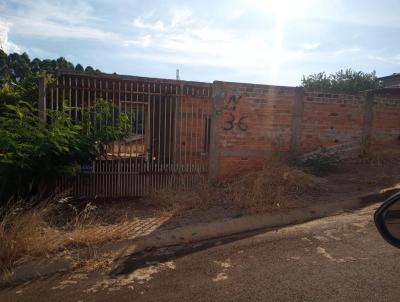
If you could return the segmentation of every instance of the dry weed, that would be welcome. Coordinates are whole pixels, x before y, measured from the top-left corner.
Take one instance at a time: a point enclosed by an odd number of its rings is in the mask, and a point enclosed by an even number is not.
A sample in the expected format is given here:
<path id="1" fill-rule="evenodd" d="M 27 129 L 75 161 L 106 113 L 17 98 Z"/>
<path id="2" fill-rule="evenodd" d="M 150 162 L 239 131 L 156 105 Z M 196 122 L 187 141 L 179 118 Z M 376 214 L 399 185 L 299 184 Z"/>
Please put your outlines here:
<path id="1" fill-rule="evenodd" d="M 58 197 L 51 200 L 47 200 L 33 206 L 27 205 L 27 202 L 20 201 L 8 207 L 5 207 L 0 215 L 0 266 L 5 273 L 12 268 L 19 259 L 25 256 L 39 256 L 67 249 L 98 244 L 122 238 L 122 231 L 117 227 L 109 227 L 100 225 L 94 214 L 95 208 L 91 203 L 86 204 L 84 208 L 79 210 L 74 206 L 68 203 L 67 199 Z M 60 225 L 59 216 L 63 213 L 66 208 L 72 208 L 73 215 L 67 215 L 68 217 L 62 217 L 62 222 Z"/>
<path id="2" fill-rule="evenodd" d="M 173 212 L 176 216 L 185 211 L 193 209 L 201 209 L 208 206 L 211 200 L 210 195 L 211 194 L 209 185 L 202 183 L 197 185 L 196 185 L 187 190 L 176 189 L 171 187 L 169 187 L 154 191 L 144 198 L 145 204 L 156 208 L 163 213 L 167 212 L 169 213 Z"/>
<path id="3" fill-rule="evenodd" d="M 80 272 L 81 271 L 88 273 L 108 268 L 120 254 L 117 252 L 107 252 L 109 253 L 105 253 L 98 255 L 93 255 L 93 257 L 91 257 L 81 262 L 76 266 L 80 268 Z"/>
<path id="4" fill-rule="evenodd" d="M 376 166 L 382 166 L 387 164 L 398 163 L 400 158 L 400 148 L 389 147 L 370 147 L 365 153 L 363 157 L 362 158 L 363 162 Z"/>
<path id="5" fill-rule="evenodd" d="M 21 201 L 13 206 L 4 209 L 1 214 L 0 229 L 0 267 L 7 269 L 11 267 L 17 259 L 27 254 L 32 255 L 45 254 L 54 248 L 51 238 L 55 238 L 58 232 L 54 229 L 50 228 L 46 219 L 49 209 L 48 207 L 38 206 L 34 209 L 23 209 Z"/>
<path id="6" fill-rule="evenodd" d="M 321 179 L 313 175 L 304 172 L 279 161 L 266 163 L 263 168 L 258 171 L 247 173 L 220 184 L 216 185 L 198 185 L 188 191 L 175 190 L 170 188 L 157 191 L 149 195 L 146 199 L 148 203 L 165 211 L 173 211 L 176 216 L 187 210 L 217 206 L 241 208 L 256 212 L 293 206 L 299 203 L 299 198 L 307 194 L 314 194 L 320 191 L 322 183 Z"/>
<path id="7" fill-rule="evenodd" d="M 239 176 L 226 184 L 225 198 L 231 201 L 234 206 L 247 209 L 256 212 L 272 210 L 278 208 L 286 208 L 295 206 L 300 204 L 300 198 L 306 195 L 312 195 L 318 193 L 321 189 L 322 184 L 321 179 L 313 175 L 304 172 L 296 168 L 287 165 L 281 162 L 270 162 L 265 164 L 261 170 Z"/>

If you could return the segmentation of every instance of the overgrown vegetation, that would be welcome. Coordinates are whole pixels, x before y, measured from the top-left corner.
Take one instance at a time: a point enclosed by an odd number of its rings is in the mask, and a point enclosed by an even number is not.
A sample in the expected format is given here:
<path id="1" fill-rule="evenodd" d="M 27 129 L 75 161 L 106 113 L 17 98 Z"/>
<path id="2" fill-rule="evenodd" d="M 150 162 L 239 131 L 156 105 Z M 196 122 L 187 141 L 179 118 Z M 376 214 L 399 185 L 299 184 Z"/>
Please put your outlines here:
<path id="1" fill-rule="evenodd" d="M 67 249 L 81 247 L 85 247 L 110 241 L 120 239 L 123 235 L 120 228 L 108 228 L 103 225 L 102 217 L 98 217 L 95 204 L 87 203 L 80 207 L 76 206 L 68 198 L 60 196 L 52 196 L 51 198 L 36 200 L 37 199 L 23 200 L 11 203 L 1 208 L 0 215 L 0 273 L 6 273 L 10 271 L 17 261 L 25 256 L 41 256 Z"/>
<path id="2" fill-rule="evenodd" d="M 303 202 L 302 198 L 318 193 L 321 189 L 321 183 L 318 178 L 299 169 L 278 161 L 272 161 L 266 163 L 261 170 L 242 175 L 225 184 L 225 195 L 228 200 L 232 200 L 233 204 L 241 208 L 247 209 L 252 212 L 259 212 L 272 210 L 282 208 L 298 207 Z"/>
<path id="3" fill-rule="evenodd" d="M 148 196 L 146 201 L 152 205 L 163 208 L 169 211 L 174 210 L 177 215 L 186 210 L 208 208 L 214 206 L 223 206 L 242 209 L 251 212 L 257 212 L 270 211 L 282 208 L 295 207 L 300 205 L 304 202 L 303 197 L 314 195 L 319 193 L 322 188 L 320 179 L 295 167 L 291 167 L 279 160 L 272 160 L 265 163 L 262 168 L 253 172 L 246 173 L 219 184 L 200 184 L 188 191 L 184 191 L 168 188 L 157 191 Z"/>
<path id="4" fill-rule="evenodd" d="M 6 105 L 6 110 L 0 117 L 0 199 L 5 201 L 17 193 L 19 197 L 28 196 L 38 192 L 40 184 L 51 184 L 51 180 L 62 175 L 74 175 L 80 166 L 88 163 L 97 156 L 104 155 L 106 151 L 105 147 L 112 141 L 119 140 L 126 136 L 131 130 L 129 117 L 125 114 L 121 114 L 119 119 L 111 123 L 113 107 L 106 100 L 98 100 L 95 106 L 83 112 L 84 118 L 82 122 L 73 120 L 70 113 L 72 109 L 79 110 L 65 106 L 62 110 L 49 112 L 49 123 L 45 124 L 40 121 L 34 108 L 28 103 L 21 101 L 14 105 Z"/>
<path id="5" fill-rule="evenodd" d="M 302 78 L 302 86 L 309 89 L 328 90 L 345 92 L 352 93 L 356 93 L 362 91 L 373 89 L 378 89 L 383 87 L 382 82 L 378 80 L 376 76 L 376 72 L 367 73 L 360 71 L 355 71 L 351 69 L 344 70 L 339 70 L 338 72 L 328 75 L 324 72 L 319 73 L 310 75 Z"/>
<path id="6" fill-rule="evenodd" d="M 131 130 L 132 120 L 125 114 L 121 114 L 106 100 L 99 99 L 93 107 L 82 110 L 64 105 L 58 111 L 48 111 L 47 124 L 39 120 L 37 107 L 38 83 L 39 77 L 47 76 L 49 85 L 55 84 L 52 76 L 46 71 L 54 71 L 60 68 L 74 68 L 71 63 L 62 58 L 55 60 L 43 60 L 35 59 L 31 62 L 26 54 L 13 54 L 7 55 L 0 52 L 0 148 L 0 205 L 12 198 L 21 198 L 28 197 L 46 188 L 42 184 L 51 185 L 51 181 L 62 175 L 74 175 L 80 166 L 88 163 L 98 156 L 105 154 L 107 145 L 116 140 L 120 140 L 129 134 Z M 72 118 L 72 112 L 78 112 L 82 118 L 77 120 Z M 119 116 L 115 120 L 112 116 Z"/>
<path id="7" fill-rule="evenodd" d="M 95 158 L 107 156 L 107 146 L 114 141 L 121 140 L 134 130 L 131 126 L 135 124 L 133 118 L 121 113 L 106 100 L 98 99 L 92 107 L 86 109 L 69 107 L 65 103 L 56 111 L 47 111 L 46 124 L 38 118 L 38 83 L 40 77 L 47 77 L 48 86 L 54 85 L 54 74 L 61 69 L 83 71 L 81 64 L 74 65 L 63 58 L 52 60 L 29 59 L 27 54 L 6 54 L 0 49 L 0 269 L 6 270 L 12 267 L 18 259 L 26 255 L 36 256 L 78 246 L 99 243 L 120 238 L 120 230 L 103 230 L 99 219 L 93 216 L 94 207 L 89 203 L 83 208 L 76 207 L 66 198 L 50 198 L 53 187 L 46 191 L 46 187 L 51 187 L 54 180 L 61 176 L 73 176 L 79 169 L 80 165 L 87 164 Z M 84 71 L 95 73 L 100 72 L 89 66 Z M 76 114 L 79 118 L 73 118 Z"/>

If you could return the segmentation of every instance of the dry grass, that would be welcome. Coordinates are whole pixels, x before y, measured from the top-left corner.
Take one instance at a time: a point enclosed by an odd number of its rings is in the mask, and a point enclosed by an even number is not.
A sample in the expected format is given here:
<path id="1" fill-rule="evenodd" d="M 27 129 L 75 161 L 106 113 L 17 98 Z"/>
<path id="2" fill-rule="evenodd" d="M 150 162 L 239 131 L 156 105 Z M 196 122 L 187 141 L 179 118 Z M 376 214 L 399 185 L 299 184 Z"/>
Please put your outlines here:
<path id="1" fill-rule="evenodd" d="M 167 211 L 174 211 L 176 215 L 180 215 L 184 212 L 191 209 L 206 208 L 212 206 L 219 206 L 232 207 L 244 209 L 254 212 L 269 211 L 278 208 L 285 208 L 300 205 L 300 197 L 304 197 L 304 195 L 314 195 L 321 191 L 323 184 L 320 178 L 304 172 L 298 168 L 290 167 L 286 164 L 279 161 L 266 163 L 263 168 L 258 171 L 248 173 L 217 185 L 199 185 L 188 191 L 182 191 L 169 188 L 157 191 L 146 198 L 147 203 Z"/>
<path id="2" fill-rule="evenodd" d="M 176 189 L 169 187 L 158 190 L 153 192 L 144 198 L 145 205 L 156 208 L 160 213 L 158 213 L 162 216 L 166 213 L 173 213 L 176 217 L 188 210 L 195 209 L 203 209 L 209 206 L 212 201 L 211 188 L 206 184 L 199 184 L 194 186 L 189 190 L 182 190 Z"/>
<path id="3" fill-rule="evenodd" d="M 47 212 L 46 208 L 38 207 L 34 210 L 28 211 L 22 208 L 21 204 L 17 204 L 4 210 L 1 216 L 0 229 L 0 267 L 7 269 L 11 267 L 17 259 L 27 254 L 31 255 L 35 255 L 39 253 L 46 253 L 52 249 L 51 242 L 50 240 L 42 240 L 45 238 L 53 237 L 54 230 L 50 228 L 45 218 Z"/>
<path id="4" fill-rule="evenodd" d="M 231 203 L 237 207 L 247 209 L 253 212 L 269 211 L 279 208 L 295 207 L 301 204 L 301 198 L 306 195 L 310 196 L 319 193 L 323 187 L 321 179 L 313 175 L 305 173 L 297 168 L 290 167 L 280 161 L 266 163 L 261 170 L 249 173 L 238 177 L 227 183 L 226 182 L 225 196 Z"/>
<path id="5" fill-rule="evenodd" d="M 76 267 L 83 271 L 87 273 L 105 269 L 110 267 L 110 266 L 120 254 L 117 252 L 107 252 L 109 253 L 105 253 L 98 255 L 93 255 L 93 257 L 91 257 L 79 263 L 80 264 Z"/>
<path id="6" fill-rule="evenodd" d="M 68 203 L 68 200 L 64 198 L 58 198 L 51 200 L 47 200 L 33 206 L 29 206 L 26 202 L 20 202 L 8 207 L 4 208 L 0 216 L 0 266 L 5 273 L 15 265 L 17 261 L 25 256 L 40 256 L 71 248 L 88 246 L 122 238 L 120 229 L 100 225 L 99 221 L 94 214 L 95 207 L 90 203 L 86 204 L 84 208 L 80 210 Z M 68 215 L 64 215 L 61 220 L 59 216 L 66 212 L 66 208 L 72 209 Z"/>
<path id="7" fill-rule="evenodd" d="M 382 166 L 387 164 L 398 163 L 400 158 L 400 148 L 396 148 L 392 147 L 391 148 L 383 147 L 370 147 L 364 155 L 362 159 L 363 162 L 366 163 L 376 166 Z"/>
<path id="8" fill-rule="evenodd" d="M 100 204 L 101 209 L 96 208 L 92 203 L 78 203 L 74 204 L 66 198 L 57 197 L 52 200 L 45 201 L 33 207 L 22 203 L 16 204 L 0 213 L 0 267 L 4 270 L 10 269 L 22 258 L 27 255 L 34 256 L 40 256 L 64 250 L 86 246 L 90 246 L 123 238 L 123 234 L 118 225 L 130 217 L 122 215 L 129 211 L 131 216 L 134 211 L 118 203 L 114 207 L 108 203 Z M 287 165 L 280 162 L 270 162 L 258 171 L 246 174 L 217 185 L 200 184 L 187 191 L 168 189 L 160 190 L 145 198 L 145 209 L 152 205 L 155 209 L 181 215 L 190 209 L 203 209 L 215 206 L 241 208 L 253 212 L 268 211 L 281 208 L 300 206 L 305 195 L 310 196 L 320 191 L 321 185 L 319 178 Z M 89 261 L 88 266 L 93 267 L 98 265 Z"/>

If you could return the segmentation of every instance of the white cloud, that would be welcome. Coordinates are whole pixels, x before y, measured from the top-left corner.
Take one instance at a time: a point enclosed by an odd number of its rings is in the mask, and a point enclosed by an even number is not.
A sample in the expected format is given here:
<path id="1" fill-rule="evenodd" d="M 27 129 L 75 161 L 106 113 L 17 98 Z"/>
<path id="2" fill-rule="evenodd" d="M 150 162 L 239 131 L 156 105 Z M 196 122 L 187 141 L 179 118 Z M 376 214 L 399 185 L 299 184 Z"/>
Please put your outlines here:
<path id="1" fill-rule="evenodd" d="M 207 19 L 203 19 L 196 16 L 189 10 L 185 8 L 172 11 L 160 18 L 155 14 L 149 14 L 145 17 L 140 16 L 134 19 L 133 26 L 139 29 L 134 38 L 126 41 L 123 45 L 138 45 L 147 47 L 146 53 L 134 49 L 127 51 L 125 55 L 131 58 L 168 63 L 195 65 L 208 65 L 216 67 L 237 68 L 271 69 L 278 62 L 287 62 L 302 59 L 306 54 L 304 49 L 287 50 L 282 47 L 275 47 L 276 39 L 273 28 L 264 30 L 260 32 L 254 32 L 244 36 L 234 31 L 222 27 Z M 315 48 L 320 45 L 310 45 Z M 165 20 L 173 20 L 169 22 Z"/>
<path id="2" fill-rule="evenodd" d="M 320 43 L 316 42 L 314 43 L 304 43 L 300 45 L 301 48 L 305 50 L 312 50 L 316 49 L 320 47 Z"/>
<path id="3" fill-rule="evenodd" d="M 164 23 L 159 20 L 153 23 L 147 22 L 141 17 L 136 17 L 132 23 L 132 24 L 138 28 L 143 29 L 147 29 L 159 31 L 163 31 L 166 29 Z"/>
<path id="4" fill-rule="evenodd" d="M 382 54 L 374 55 L 376 54 L 372 54 L 368 55 L 368 57 L 369 59 L 380 62 L 393 65 L 393 64 L 398 65 L 400 65 L 400 54 L 394 55 L 386 55 L 386 56 Z"/>
<path id="5" fill-rule="evenodd" d="M 94 28 L 90 26 L 80 25 L 73 25 L 68 26 L 64 24 L 53 22 L 48 20 L 32 19 L 28 20 L 23 18 L 17 18 L 14 20 L 18 22 L 18 27 L 15 27 L 14 32 L 20 34 L 31 36 L 36 36 L 52 38 L 59 38 L 82 39 L 90 39 L 104 41 L 104 42 L 112 40 L 118 39 L 118 35 L 114 33 L 101 30 Z"/>
<path id="6" fill-rule="evenodd" d="M 233 0 L 222 2 L 187 2 L 185 7 L 169 5 L 166 10 L 163 4 L 149 4 L 145 2 L 129 4 L 121 10 L 114 6 L 89 0 L 54 1 L 48 0 L 14 0 L 4 2 L 0 1 L 0 42 L 7 45 L 7 49 L 23 49 L 40 56 L 51 56 L 33 47 L 44 48 L 41 41 L 36 44 L 34 38 L 45 38 L 51 50 L 62 55 L 63 50 L 61 43 L 50 44 L 56 39 L 65 43 L 73 42 L 76 47 L 71 53 L 76 56 L 75 61 L 82 61 L 84 55 L 104 58 L 108 60 L 98 60 L 100 67 L 109 65 L 116 71 L 128 69 L 123 62 L 128 58 L 135 62 L 146 61 L 150 64 L 137 64 L 145 68 L 153 62 L 165 63 L 164 66 L 148 69 L 162 72 L 169 65 L 184 65 L 198 72 L 189 76 L 201 81 L 200 72 L 211 77 L 224 71 L 227 79 L 234 76 L 238 80 L 244 78 L 267 79 L 269 83 L 281 83 L 282 79 L 287 82 L 287 73 L 307 74 L 311 70 L 330 70 L 344 66 L 374 69 L 379 69 L 379 62 L 398 66 L 400 58 L 396 56 L 398 47 L 383 35 L 377 35 L 379 28 L 361 27 L 362 14 L 352 9 L 355 4 L 349 4 L 344 0 L 333 0 L 326 4 L 316 0 Z M 80 42 L 89 39 L 103 43 L 104 47 L 96 49 L 82 49 L 88 45 Z M 10 31 L 12 38 L 17 37 L 20 47 L 9 41 Z M 24 38 L 34 41 L 33 45 L 24 44 Z M 378 5 L 377 1 L 365 4 L 370 7 Z M 379 18 L 371 23 L 386 24 Z M 382 53 L 376 48 L 385 45 Z M 384 33 L 394 36 L 390 30 Z M 65 41 L 73 38 L 79 41 Z M 132 10 L 138 13 L 132 16 Z M 97 64 L 94 58 L 92 65 Z"/>
<path id="7" fill-rule="evenodd" d="M 118 35 L 112 32 L 100 28 L 96 22 L 103 21 L 95 15 L 92 7 L 84 1 L 62 2 L 57 2 L 46 0 L 38 0 L 36 1 L 27 1 L 19 2 L 15 13 L 7 17 L 7 21 L 14 23 L 13 31 L 17 34 L 32 36 L 38 36 L 52 38 L 92 39 L 109 41 L 118 39 Z"/>
<path id="8" fill-rule="evenodd" d="M 362 51 L 362 49 L 358 47 L 347 47 L 345 48 L 341 48 L 334 51 L 334 55 L 340 55 L 347 54 L 358 53 Z"/>
<path id="9" fill-rule="evenodd" d="M 10 41 L 9 41 L 8 37 L 9 31 L 12 25 L 11 23 L 4 22 L 0 21 L 0 47 L 4 52 L 9 53 L 15 52 L 20 53 L 21 51 L 20 47 L 14 43 Z"/>
<path id="10" fill-rule="evenodd" d="M 167 31 L 190 23 L 190 16 L 192 15 L 191 11 L 186 8 L 181 9 L 177 9 L 172 12 L 171 20 L 168 24 L 161 20 L 153 20 L 155 21 L 148 20 L 155 16 L 153 12 L 146 13 L 144 16 L 140 16 L 135 18 L 132 23 L 136 28 L 155 31 Z"/>
<path id="11" fill-rule="evenodd" d="M 130 46 L 132 45 L 142 47 L 146 47 L 150 46 L 152 39 L 150 34 L 148 34 L 143 36 L 142 36 L 136 39 L 131 40 L 127 40 L 123 42 L 123 45 L 126 46 Z"/>
<path id="12" fill-rule="evenodd" d="M 57 57 L 57 53 L 52 52 L 38 47 L 33 47 L 29 46 L 27 47 L 23 47 L 26 52 L 28 52 L 30 56 L 30 57 L 51 58 Z"/>

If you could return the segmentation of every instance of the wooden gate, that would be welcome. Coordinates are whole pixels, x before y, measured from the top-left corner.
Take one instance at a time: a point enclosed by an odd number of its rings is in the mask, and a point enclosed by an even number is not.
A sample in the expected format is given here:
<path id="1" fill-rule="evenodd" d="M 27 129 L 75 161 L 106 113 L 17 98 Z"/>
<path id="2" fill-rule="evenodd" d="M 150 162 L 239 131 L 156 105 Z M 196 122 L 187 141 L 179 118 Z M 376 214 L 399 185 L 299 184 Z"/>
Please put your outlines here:
<path id="1" fill-rule="evenodd" d="M 42 114 L 47 110 L 61 110 L 63 103 L 81 110 L 71 110 L 70 113 L 74 119 L 83 119 L 82 109 L 94 107 L 100 99 L 107 100 L 112 106 L 112 121 L 125 112 L 129 118 L 130 134 L 120 141 L 114 141 L 106 146 L 106 154 L 98 158 L 90 164 L 81 167 L 81 171 L 75 177 L 60 179 L 59 190 L 71 190 L 74 197 L 130 197 L 141 196 L 162 188 L 171 187 L 177 189 L 186 189 L 193 185 L 207 180 L 211 106 L 212 98 L 212 86 L 208 83 L 192 82 L 113 75 L 89 75 L 84 73 L 62 72 L 56 78 L 55 83 L 43 87 L 39 102 Z"/>

